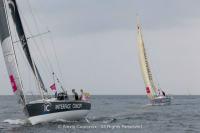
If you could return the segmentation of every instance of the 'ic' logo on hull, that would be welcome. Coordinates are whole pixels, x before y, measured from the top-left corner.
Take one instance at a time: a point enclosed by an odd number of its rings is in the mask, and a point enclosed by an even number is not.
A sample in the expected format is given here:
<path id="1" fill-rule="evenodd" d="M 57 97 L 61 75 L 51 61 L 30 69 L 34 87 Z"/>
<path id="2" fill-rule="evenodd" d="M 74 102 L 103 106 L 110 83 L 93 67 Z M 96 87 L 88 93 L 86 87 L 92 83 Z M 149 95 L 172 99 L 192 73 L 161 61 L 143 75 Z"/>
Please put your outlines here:
<path id="1" fill-rule="evenodd" d="M 49 112 L 51 109 L 51 105 L 52 107 L 51 103 L 44 103 L 43 108 L 44 106 L 44 112 Z"/>

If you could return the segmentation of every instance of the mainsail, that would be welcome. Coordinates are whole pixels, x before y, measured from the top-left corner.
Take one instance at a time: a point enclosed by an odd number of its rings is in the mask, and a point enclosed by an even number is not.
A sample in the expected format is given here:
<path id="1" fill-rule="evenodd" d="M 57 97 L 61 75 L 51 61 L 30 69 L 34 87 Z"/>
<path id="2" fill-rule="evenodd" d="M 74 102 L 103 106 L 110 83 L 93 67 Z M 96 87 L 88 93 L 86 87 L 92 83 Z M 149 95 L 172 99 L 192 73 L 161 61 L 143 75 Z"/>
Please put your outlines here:
<path id="1" fill-rule="evenodd" d="M 16 58 L 14 48 L 12 43 L 11 36 L 9 29 L 9 27 L 7 19 L 6 10 L 4 4 L 4 0 L 0 0 L 0 40 L 3 53 L 5 62 L 9 76 L 13 91 L 17 96 L 18 100 L 18 102 L 24 105 L 25 105 L 25 97 L 24 99 L 23 89 L 19 74 L 18 69 L 18 67 Z"/>
<path id="2" fill-rule="evenodd" d="M 40 85 L 40 87 L 44 90 L 42 91 L 47 92 L 47 89 L 46 89 L 41 77 L 41 76 L 36 65 L 33 61 L 31 57 L 31 56 L 27 40 L 24 30 L 20 16 L 17 5 L 16 0 L 8 0 L 8 4 L 11 11 L 11 13 L 16 29 L 18 36 L 20 40 L 21 44 L 26 56 L 29 63 L 33 72 L 36 77 L 37 78 L 38 78 Z"/>
<path id="3" fill-rule="evenodd" d="M 142 72 L 144 82 L 146 86 L 146 91 L 147 95 L 151 100 L 155 98 L 157 95 L 157 90 L 155 85 L 154 84 L 151 71 L 150 69 L 148 60 L 146 52 L 144 45 L 144 43 L 141 31 L 141 27 L 139 22 L 139 18 L 137 24 L 137 40 L 139 51 L 139 55 L 140 65 Z"/>

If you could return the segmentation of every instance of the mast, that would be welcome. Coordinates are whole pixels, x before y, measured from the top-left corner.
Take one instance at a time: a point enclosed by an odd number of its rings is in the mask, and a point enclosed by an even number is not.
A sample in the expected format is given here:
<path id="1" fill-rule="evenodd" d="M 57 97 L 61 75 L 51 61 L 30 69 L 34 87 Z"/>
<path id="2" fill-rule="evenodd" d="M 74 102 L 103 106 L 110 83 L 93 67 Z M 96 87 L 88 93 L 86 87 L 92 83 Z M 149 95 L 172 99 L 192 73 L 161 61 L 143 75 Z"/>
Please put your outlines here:
<path id="1" fill-rule="evenodd" d="M 23 92 L 23 88 L 19 73 L 18 68 L 17 61 L 13 44 L 12 45 L 12 40 L 11 36 L 7 17 L 6 13 L 6 9 L 5 5 L 4 0 L 0 0 L 0 40 L 3 53 L 4 59 L 6 66 L 7 70 L 10 80 L 11 85 L 14 93 L 17 97 L 18 103 L 22 104 L 25 108 L 26 103 L 25 98 Z"/>
<path id="2" fill-rule="evenodd" d="M 152 100 L 153 99 L 157 96 L 156 88 L 154 84 L 152 74 L 150 69 L 148 60 L 145 48 L 142 34 L 141 29 L 140 23 L 139 21 L 139 17 L 137 17 L 137 40 L 139 51 L 139 55 L 140 65 L 143 77 L 144 83 L 145 83 L 147 96 Z"/>
<path id="3" fill-rule="evenodd" d="M 21 43 L 23 49 L 30 66 L 31 66 L 32 72 L 33 70 L 34 75 L 39 82 L 39 86 L 42 88 L 43 92 L 47 93 L 47 89 L 46 89 L 44 84 L 42 80 L 42 78 L 37 67 L 32 58 L 31 55 L 29 48 L 27 39 L 25 33 L 22 22 L 20 16 L 18 9 L 18 7 L 16 1 L 17 0 L 8 0 L 8 4 L 11 11 L 11 13 L 16 29 L 17 33 Z"/>

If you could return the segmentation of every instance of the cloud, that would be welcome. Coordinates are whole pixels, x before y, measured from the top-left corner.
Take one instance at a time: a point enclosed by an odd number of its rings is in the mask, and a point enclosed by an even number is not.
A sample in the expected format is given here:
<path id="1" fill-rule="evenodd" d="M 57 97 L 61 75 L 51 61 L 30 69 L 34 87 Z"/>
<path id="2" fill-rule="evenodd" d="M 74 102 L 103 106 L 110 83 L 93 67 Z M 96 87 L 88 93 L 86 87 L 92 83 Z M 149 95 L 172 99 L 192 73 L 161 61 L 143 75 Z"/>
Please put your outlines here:
<path id="1" fill-rule="evenodd" d="M 196 0 L 191 1 L 185 0 L 152 0 L 150 1 L 140 0 L 83 0 L 85 1 L 79 0 L 74 1 L 72 0 L 62 0 L 58 1 L 50 0 L 48 2 L 39 0 L 30 1 L 30 2 L 36 16 L 40 18 L 40 22 L 45 23 L 39 28 L 46 27 L 47 23 L 52 31 L 56 32 L 60 36 L 68 37 L 70 36 L 90 33 L 120 29 L 122 30 L 127 29 L 135 29 L 135 19 L 136 13 L 140 14 L 143 25 L 146 29 L 156 30 L 172 28 L 182 25 L 184 21 L 193 18 L 200 18 L 199 14 L 200 10 L 199 7 L 200 1 Z M 24 11 L 25 15 L 31 20 L 30 15 L 30 11 L 29 7 L 26 2 L 20 4 Z"/>
<path id="2" fill-rule="evenodd" d="M 63 74 L 63 81 L 66 87 L 70 89 L 75 88 L 79 89 L 84 88 L 94 94 L 145 94 L 144 85 L 141 74 L 139 65 L 136 41 L 135 26 L 135 19 L 136 13 L 139 13 L 142 22 L 145 44 L 150 59 L 150 63 L 156 83 L 159 83 L 168 93 L 177 94 L 187 94 L 188 87 L 192 94 L 200 94 L 198 86 L 199 72 L 200 63 L 198 63 L 199 51 L 199 29 L 200 19 L 198 6 L 200 1 L 195 0 L 191 1 L 183 0 L 151 0 L 153 1 L 132 0 L 59 0 L 59 2 L 54 0 L 42 1 L 44 0 L 35 0 L 30 2 L 39 27 L 40 32 L 45 32 L 48 26 L 52 33 L 58 55 L 60 64 Z M 27 23 L 33 34 L 38 34 L 34 21 L 30 13 L 30 9 L 26 2 L 19 0 L 18 4 L 23 17 L 26 21 L 25 28 L 28 35 L 30 34 L 27 29 Z M 0 90 L 0 94 L 12 94 L 1 52 L 0 59 L 2 60 L 0 73 L 2 74 L 0 81 L 3 89 Z M 52 77 L 45 74 L 48 69 L 44 64 L 45 61 L 38 57 L 38 52 L 34 44 L 31 43 L 30 46 L 38 63 L 47 87 L 52 81 Z M 57 68 L 55 59 L 52 52 L 52 49 L 48 35 L 43 36 L 44 44 L 38 43 L 41 50 L 45 44 L 47 53 L 54 67 Z M 43 50 L 43 57 L 46 54 Z"/>

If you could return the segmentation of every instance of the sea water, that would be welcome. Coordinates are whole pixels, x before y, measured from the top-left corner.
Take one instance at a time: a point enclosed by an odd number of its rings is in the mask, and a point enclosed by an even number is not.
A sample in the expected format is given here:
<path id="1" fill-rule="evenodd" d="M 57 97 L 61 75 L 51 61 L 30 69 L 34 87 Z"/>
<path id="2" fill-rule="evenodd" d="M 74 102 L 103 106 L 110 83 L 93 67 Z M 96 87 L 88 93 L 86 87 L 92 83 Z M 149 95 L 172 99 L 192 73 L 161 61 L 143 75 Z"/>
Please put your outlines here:
<path id="1" fill-rule="evenodd" d="M 86 119 L 79 121 L 68 121 L 60 119 L 50 123 L 45 123 L 32 126 L 27 122 L 20 106 L 16 102 L 15 96 L 0 96 L 0 133 L 66 133 L 131 133 L 195 133 L 200 133 L 200 96 L 173 96 L 172 104 L 168 106 L 151 106 L 149 102 L 145 96 L 91 96 L 92 107 L 91 111 Z"/>

